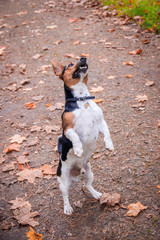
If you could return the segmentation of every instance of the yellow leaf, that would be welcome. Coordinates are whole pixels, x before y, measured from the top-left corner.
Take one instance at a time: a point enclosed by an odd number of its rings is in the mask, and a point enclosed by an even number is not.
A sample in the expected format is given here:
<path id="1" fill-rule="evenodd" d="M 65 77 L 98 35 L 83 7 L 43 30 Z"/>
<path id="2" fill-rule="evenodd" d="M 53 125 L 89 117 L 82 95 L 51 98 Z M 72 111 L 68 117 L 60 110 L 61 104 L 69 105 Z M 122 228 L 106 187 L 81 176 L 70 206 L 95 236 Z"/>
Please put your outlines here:
<path id="1" fill-rule="evenodd" d="M 28 238 L 28 240 L 42 240 L 42 236 L 44 235 L 36 233 L 32 227 L 30 227 L 30 231 L 26 233 L 26 234 Z"/>
<path id="2" fill-rule="evenodd" d="M 96 103 L 100 103 L 103 102 L 103 99 L 94 99 L 93 101 Z"/>
<path id="3" fill-rule="evenodd" d="M 156 185 L 158 186 L 156 187 L 160 189 L 160 185 Z"/>
<path id="4" fill-rule="evenodd" d="M 132 204 L 128 205 L 128 207 L 129 211 L 124 215 L 127 216 L 132 216 L 136 217 L 139 213 L 141 211 L 146 209 L 147 207 L 148 206 L 144 206 L 139 202 L 135 203 L 137 204 Z"/>

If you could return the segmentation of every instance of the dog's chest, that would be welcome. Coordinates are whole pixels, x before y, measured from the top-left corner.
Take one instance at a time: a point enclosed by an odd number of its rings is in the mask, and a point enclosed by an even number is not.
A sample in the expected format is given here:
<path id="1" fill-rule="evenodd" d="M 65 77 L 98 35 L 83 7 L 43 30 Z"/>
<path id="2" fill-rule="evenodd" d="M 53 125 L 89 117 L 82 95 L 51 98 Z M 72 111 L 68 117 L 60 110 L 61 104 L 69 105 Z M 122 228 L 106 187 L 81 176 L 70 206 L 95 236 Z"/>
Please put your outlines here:
<path id="1" fill-rule="evenodd" d="M 94 109 L 88 104 L 84 104 L 83 106 L 78 109 L 74 111 L 75 116 L 74 125 L 74 129 L 75 131 L 78 135 L 82 143 L 89 144 L 92 142 L 96 142 L 99 132 L 99 123 L 100 117 L 97 111 Z"/>

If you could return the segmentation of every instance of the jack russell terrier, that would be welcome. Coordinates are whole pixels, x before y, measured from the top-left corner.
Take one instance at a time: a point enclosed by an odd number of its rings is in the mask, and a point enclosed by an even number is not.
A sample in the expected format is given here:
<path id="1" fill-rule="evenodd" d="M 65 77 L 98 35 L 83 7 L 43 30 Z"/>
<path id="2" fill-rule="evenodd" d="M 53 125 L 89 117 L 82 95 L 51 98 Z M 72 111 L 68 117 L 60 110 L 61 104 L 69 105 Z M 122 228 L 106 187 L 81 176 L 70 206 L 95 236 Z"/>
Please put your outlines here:
<path id="1" fill-rule="evenodd" d="M 110 135 L 107 125 L 104 119 L 102 110 L 100 109 L 94 101 L 92 101 L 95 97 L 91 97 L 87 87 L 88 73 L 88 66 L 86 58 L 83 57 L 75 64 L 72 63 L 67 66 L 64 66 L 56 61 L 52 61 L 52 64 L 55 75 L 64 81 L 65 101 L 65 109 L 62 115 L 62 120 L 63 132 L 62 136 L 58 140 L 58 149 L 60 156 L 59 164 L 57 171 L 57 178 L 59 183 L 59 187 L 62 193 L 64 204 L 64 213 L 68 215 L 72 214 L 73 210 L 69 202 L 68 193 L 69 187 L 74 180 L 79 176 L 83 178 L 85 183 L 85 187 L 88 189 L 91 194 L 95 199 L 99 199 L 102 194 L 94 189 L 92 185 L 93 179 L 93 175 L 90 164 L 89 160 L 92 154 L 96 147 L 96 143 L 99 133 L 102 133 L 104 135 L 104 139 L 105 145 L 108 150 L 114 150 L 113 144 Z"/>

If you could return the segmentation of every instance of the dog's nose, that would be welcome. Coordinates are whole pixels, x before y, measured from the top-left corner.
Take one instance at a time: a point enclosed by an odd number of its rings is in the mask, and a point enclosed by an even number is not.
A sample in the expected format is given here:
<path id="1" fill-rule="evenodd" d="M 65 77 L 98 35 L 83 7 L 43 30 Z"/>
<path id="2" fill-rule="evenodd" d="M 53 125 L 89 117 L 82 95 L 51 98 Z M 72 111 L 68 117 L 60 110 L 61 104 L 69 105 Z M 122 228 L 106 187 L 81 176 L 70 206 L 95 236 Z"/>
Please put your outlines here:
<path id="1" fill-rule="evenodd" d="M 86 63 L 86 57 L 81 57 L 80 61 L 83 63 Z"/>

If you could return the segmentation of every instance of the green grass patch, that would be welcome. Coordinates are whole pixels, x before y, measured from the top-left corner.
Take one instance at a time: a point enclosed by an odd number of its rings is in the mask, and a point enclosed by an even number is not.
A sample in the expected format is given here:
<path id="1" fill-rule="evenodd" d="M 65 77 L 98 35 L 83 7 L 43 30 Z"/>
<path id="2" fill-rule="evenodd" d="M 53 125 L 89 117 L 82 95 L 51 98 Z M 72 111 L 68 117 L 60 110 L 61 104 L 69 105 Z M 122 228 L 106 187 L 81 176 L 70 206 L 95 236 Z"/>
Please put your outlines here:
<path id="1" fill-rule="evenodd" d="M 140 16 L 142 19 L 136 22 L 139 23 L 140 23 L 141 27 L 144 28 L 149 29 L 158 33 L 160 33 L 160 1 L 150 0 L 102 0 L 104 6 L 105 5 L 109 5 L 111 9 L 116 9 L 118 12 L 118 16 L 126 15 L 132 19 L 136 16 Z"/>

